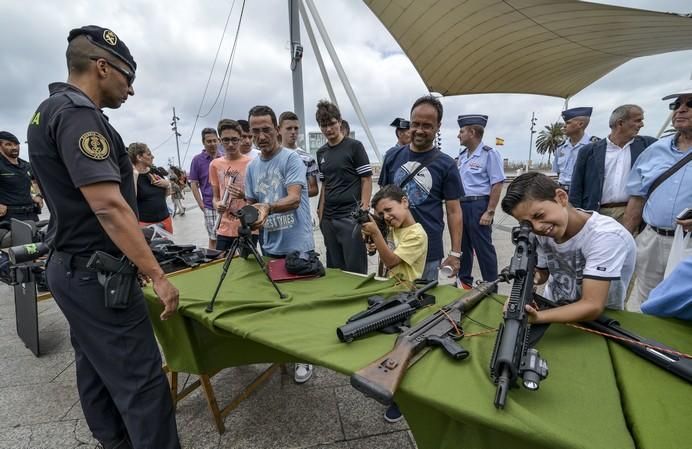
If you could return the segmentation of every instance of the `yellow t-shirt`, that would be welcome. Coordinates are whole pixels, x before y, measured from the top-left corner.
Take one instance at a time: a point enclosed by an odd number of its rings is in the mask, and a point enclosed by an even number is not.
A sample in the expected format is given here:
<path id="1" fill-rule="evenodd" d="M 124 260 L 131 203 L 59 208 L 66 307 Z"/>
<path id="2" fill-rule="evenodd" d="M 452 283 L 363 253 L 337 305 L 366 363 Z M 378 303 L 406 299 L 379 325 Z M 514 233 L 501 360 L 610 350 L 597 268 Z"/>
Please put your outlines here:
<path id="1" fill-rule="evenodd" d="M 425 266 L 428 244 L 428 240 L 426 232 L 420 223 L 416 223 L 410 226 L 395 229 L 391 227 L 388 237 L 388 243 L 396 255 L 401 259 L 400 263 L 388 271 L 388 277 L 397 277 L 406 281 L 414 281 L 422 276 Z"/>

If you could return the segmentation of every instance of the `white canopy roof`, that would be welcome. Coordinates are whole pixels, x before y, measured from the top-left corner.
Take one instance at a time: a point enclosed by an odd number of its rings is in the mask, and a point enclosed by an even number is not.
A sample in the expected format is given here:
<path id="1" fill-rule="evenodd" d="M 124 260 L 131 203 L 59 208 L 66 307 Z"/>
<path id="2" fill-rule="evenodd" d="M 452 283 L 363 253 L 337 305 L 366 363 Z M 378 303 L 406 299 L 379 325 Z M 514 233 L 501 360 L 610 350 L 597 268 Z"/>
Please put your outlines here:
<path id="1" fill-rule="evenodd" d="M 446 95 L 489 93 L 523 93 L 549 95 L 565 98 L 573 95 L 622 64 L 636 57 L 692 49 L 692 18 L 679 15 L 567 0 L 363 0 L 388 29 L 415 66 L 429 90 Z"/>

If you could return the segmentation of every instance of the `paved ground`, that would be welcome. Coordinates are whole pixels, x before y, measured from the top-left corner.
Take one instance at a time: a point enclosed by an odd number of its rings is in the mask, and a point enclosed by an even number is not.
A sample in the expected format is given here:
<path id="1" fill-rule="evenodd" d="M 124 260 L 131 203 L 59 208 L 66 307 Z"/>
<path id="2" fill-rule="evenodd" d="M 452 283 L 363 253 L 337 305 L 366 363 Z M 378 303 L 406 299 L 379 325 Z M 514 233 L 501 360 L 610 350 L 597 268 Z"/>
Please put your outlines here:
<path id="1" fill-rule="evenodd" d="M 225 419 L 227 432 L 220 437 L 213 425 L 204 399 L 198 391 L 180 403 L 177 410 L 178 427 L 184 449 L 217 449 L 228 448 L 251 449 L 297 448 L 328 449 L 412 449 L 416 446 L 405 421 L 391 425 L 382 418 L 384 407 L 364 397 L 350 387 L 347 377 L 318 366 L 313 379 L 303 385 L 295 385 L 290 377 L 277 375 Z M 66 321 L 52 299 L 38 303 L 41 355 L 37 359 L 16 336 L 13 293 L 5 284 L 0 284 L 0 449 L 54 449 L 93 448 L 95 444 L 85 423 L 77 395 L 73 355 Z M 245 366 L 225 370 L 214 378 L 213 383 L 221 402 L 230 398 L 261 370 L 262 366 Z M 190 242 L 206 247 L 206 239 L 201 212 L 195 206 L 190 208 L 185 216 L 174 218 L 175 238 L 178 243 Z M 498 210 L 494 235 L 500 267 L 508 263 L 513 251 L 508 231 L 516 222 Z M 319 250 L 324 254 L 321 234 L 317 230 L 315 237 Z M 506 294 L 509 287 L 502 285 L 499 292 Z M 193 203 L 189 194 L 185 202 L 189 205 Z M 449 249 L 449 236 L 445 245 Z"/>

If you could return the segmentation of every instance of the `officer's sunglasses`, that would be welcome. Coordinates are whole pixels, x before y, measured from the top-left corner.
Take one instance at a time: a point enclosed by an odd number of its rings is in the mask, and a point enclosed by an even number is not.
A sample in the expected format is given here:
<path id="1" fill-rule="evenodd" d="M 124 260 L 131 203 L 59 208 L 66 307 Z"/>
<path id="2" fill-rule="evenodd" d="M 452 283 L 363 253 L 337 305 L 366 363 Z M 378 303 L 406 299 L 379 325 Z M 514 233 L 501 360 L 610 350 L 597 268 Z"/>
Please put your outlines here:
<path id="1" fill-rule="evenodd" d="M 121 73 L 126 79 L 128 84 L 128 87 L 132 85 L 135 79 L 135 73 L 122 68 L 116 65 L 105 58 L 96 56 L 93 56 L 89 58 L 94 61 L 99 61 L 97 60 L 103 59 L 106 63 L 117 71 Z"/>
<path id="2" fill-rule="evenodd" d="M 692 108 L 692 98 L 688 98 L 686 102 L 685 103 L 680 102 L 679 100 L 669 104 L 670 111 L 674 111 L 678 109 L 684 104 L 688 108 Z"/>

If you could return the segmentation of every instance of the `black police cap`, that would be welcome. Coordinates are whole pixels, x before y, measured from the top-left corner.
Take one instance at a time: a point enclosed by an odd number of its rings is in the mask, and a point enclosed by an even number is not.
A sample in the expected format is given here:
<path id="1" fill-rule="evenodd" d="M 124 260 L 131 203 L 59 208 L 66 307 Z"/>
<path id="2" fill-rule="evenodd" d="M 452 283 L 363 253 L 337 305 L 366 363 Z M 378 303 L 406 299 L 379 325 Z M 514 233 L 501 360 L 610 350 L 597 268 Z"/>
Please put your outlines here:
<path id="1" fill-rule="evenodd" d="M 410 123 L 407 119 L 396 117 L 389 125 L 398 129 L 409 129 L 410 127 Z"/>
<path id="2" fill-rule="evenodd" d="M 0 140 L 4 140 L 18 144 L 20 143 L 16 136 L 9 132 L 5 131 L 0 131 Z"/>
<path id="3" fill-rule="evenodd" d="M 67 38 L 68 43 L 78 36 L 84 35 L 93 44 L 107 51 L 126 63 L 133 72 L 136 71 L 137 65 L 128 48 L 125 44 L 112 30 L 94 25 L 89 25 L 71 30 Z"/>

